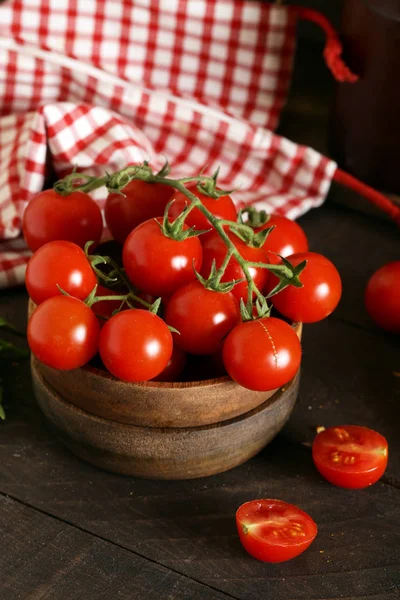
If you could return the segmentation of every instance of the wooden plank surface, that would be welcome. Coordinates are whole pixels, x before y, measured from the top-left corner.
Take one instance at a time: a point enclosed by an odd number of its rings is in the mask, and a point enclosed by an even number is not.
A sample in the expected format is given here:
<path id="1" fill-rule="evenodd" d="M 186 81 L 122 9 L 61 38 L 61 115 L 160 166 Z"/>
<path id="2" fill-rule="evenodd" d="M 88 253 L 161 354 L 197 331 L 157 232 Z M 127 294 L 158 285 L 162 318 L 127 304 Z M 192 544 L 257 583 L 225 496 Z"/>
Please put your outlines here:
<path id="1" fill-rule="evenodd" d="M 0 600 L 77 600 L 126 598 L 130 600 L 159 599 L 177 600 L 181 598 L 196 600 L 207 598 L 211 600 L 222 600 L 228 596 L 141 558 L 133 553 L 77 529 L 61 521 L 54 519 L 4 496 L 0 496 L 0 527 L 1 537 L 0 568 Z"/>
<path id="2" fill-rule="evenodd" d="M 397 598 L 400 587 L 400 536 L 398 522 L 400 503 L 400 441 L 397 430 L 400 379 L 393 376 L 400 357 L 398 340 L 377 330 L 362 313 L 362 290 L 369 272 L 396 255 L 398 247 L 397 231 L 385 222 L 375 222 L 360 214 L 328 205 L 301 219 L 314 250 L 327 252 L 339 266 L 345 285 L 343 301 L 335 316 L 323 323 L 305 327 L 302 381 L 299 401 L 292 418 L 282 434 L 257 457 L 241 467 L 217 477 L 185 482 L 159 482 L 120 477 L 93 468 L 71 456 L 47 430 L 32 397 L 28 364 L 9 373 L 12 399 L 7 421 L 0 429 L 0 492 L 56 518 L 58 523 L 76 526 L 91 538 L 106 540 L 115 546 L 182 575 L 197 585 L 209 586 L 237 599 L 310 600 L 353 598 L 391 600 Z M 384 481 L 366 490 L 352 492 L 335 488 L 323 481 L 313 468 L 309 449 L 301 443 L 312 440 L 317 425 L 332 425 L 345 422 L 361 423 L 375 427 L 389 438 L 391 458 Z M 280 565 L 264 565 L 246 555 L 238 543 L 233 514 L 242 502 L 259 497 L 278 497 L 297 504 L 310 513 L 319 525 L 319 535 L 310 549 L 294 561 Z M 9 315 L 18 323 L 23 322 L 26 298 L 24 292 L 4 293 L 0 300 L 0 313 Z M 155 577 L 150 589 L 162 599 L 169 596 Z M 47 572 L 47 560 L 44 555 L 35 562 L 35 570 Z M 98 553 L 88 558 L 89 573 L 96 573 Z M 106 562 L 110 548 L 101 546 L 98 552 Z M 19 518 L 8 515 L 9 528 L 17 527 Z M 66 597 L 56 590 L 48 597 L 62 600 Z M 120 597 L 131 598 L 122 581 Z M 15 550 L 15 561 L 24 550 L 21 546 Z M 86 595 L 89 600 L 99 597 L 89 591 Z M 69 551 L 73 557 L 75 542 L 71 541 Z M 192 597 L 179 592 L 177 598 Z M 353 262 L 353 255 L 359 260 L 357 268 Z M 83 542 L 76 540 L 77 552 Z"/>

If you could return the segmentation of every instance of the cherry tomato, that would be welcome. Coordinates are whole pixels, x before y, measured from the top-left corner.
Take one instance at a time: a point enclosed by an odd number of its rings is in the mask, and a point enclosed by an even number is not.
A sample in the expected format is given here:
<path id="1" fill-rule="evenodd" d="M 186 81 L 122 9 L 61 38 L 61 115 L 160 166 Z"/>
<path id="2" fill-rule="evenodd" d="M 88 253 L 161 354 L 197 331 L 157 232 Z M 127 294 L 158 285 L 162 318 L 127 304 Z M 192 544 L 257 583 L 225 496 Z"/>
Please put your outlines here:
<path id="1" fill-rule="evenodd" d="M 304 270 L 300 275 L 300 280 L 303 284 L 302 289 L 289 286 L 271 298 L 272 303 L 282 315 L 296 322 L 310 323 L 319 321 L 330 315 L 339 303 L 342 289 L 341 278 L 335 266 L 324 256 L 311 252 L 292 254 L 287 259 L 295 266 L 306 260 L 307 264 Z M 267 287 L 272 290 L 279 281 L 275 276 L 271 275 Z"/>
<path id="2" fill-rule="evenodd" d="M 136 287 L 143 291 L 156 296 L 167 296 L 183 285 L 196 279 L 194 269 L 200 270 L 202 262 L 202 248 L 198 237 L 191 237 L 179 242 L 168 237 L 163 234 L 158 223 L 161 219 L 156 220 L 150 219 L 140 225 L 130 233 L 123 247 L 123 264 L 129 278 Z"/>
<path id="3" fill-rule="evenodd" d="M 312 452 L 314 463 L 317 469 L 326 480 L 339 487 L 351 489 L 360 489 L 371 485 L 378 481 L 385 471 L 388 460 L 388 444 L 385 438 L 377 432 L 363 426 L 346 425 L 338 427 L 332 427 L 323 431 L 317 435 L 313 443 Z"/>
<path id="4" fill-rule="evenodd" d="M 156 315 L 145 310 L 137 309 L 130 309 L 114 315 L 103 327 L 100 336 L 99 349 L 102 360 L 106 368 L 116 377 L 124 381 L 135 382 L 146 381 L 155 377 L 163 371 L 170 360 L 173 348 L 172 336 L 166 324 Z"/>
<path id="5" fill-rule="evenodd" d="M 217 199 L 212 198 L 199 191 L 196 182 L 187 184 L 186 188 L 199 198 L 207 209 L 215 216 L 221 219 L 228 220 L 236 222 L 237 218 L 237 212 L 232 199 L 229 195 L 224 195 Z M 189 214 L 185 220 L 186 224 L 199 230 L 206 230 L 212 227 L 206 216 L 202 214 L 200 210 L 195 207 Z M 173 203 L 169 210 L 170 217 L 174 219 L 179 216 L 187 205 L 190 204 L 190 200 L 182 193 L 178 191 L 171 196 Z"/>
<path id="6" fill-rule="evenodd" d="M 97 246 L 103 233 L 103 222 L 100 209 L 96 203 L 88 194 L 78 191 L 73 192 L 67 196 L 62 196 L 52 189 L 48 189 L 36 195 L 30 202 L 24 212 L 22 226 L 23 234 L 27 245 L 33 252 L 48 242 L 58 240 L 64 240 L 72 242 L 83 248 L 88 241 L 94 241 Z"/>
<path id="7" fill-rule="evenodd" d="M 231 331 L 225 341 L 223 349 L 223 360 L 227 371 L 231 378 L 244 387 L 252 390 L 267 391 L 276 389 L 290 381 L 295 375 L 299 368 L 301 359 L 301 347 L 300 342 L 293 328 L 281 319 L 268 317 L 239 324 Z"/>
<path id="8" fill-rule="evenodd" d="M 308 251 L 308 241 L 305 233 L 301 227 L 295 222 L 283 216 L 271 215 L 268 221 L 263 225 L 255 229 L 255 233 L 274 226 L 274 228 L 268 237 L 263 247 L 265 251 L 269 251 L 282 256 L 287 257 L 295 253 Z"/>
<path id="9" fill-rule="evenodd" d="M 29 346 L 34 355 L 43 363 L 56 369 L 69 370 L 81 367 L 93 358 L 98 349 L 99 329 L 99 324 L 91 309 L 80 300 L 67 296 L 55 296 L 46 300 L 36 308 L 29 320 L 27 334 Z"/>
<path id="10" fill-rule="evenodd" d="M 186 353 L 181 350 L 176 344 L 174 344 L 172 354 L 170 359 L 167 365 L 161 373 L 153 379 L 153 381 L 162 382 L 173 382 L 177 381 L 179 377 L 182 373 L 186 365 L 187 359 Z"/>
<path id="11" fill-rule="evenodd" d="M 139 180 L 133 180 L 124 187 L 122 191 L 124 195 L 113 193 L 109 194 L 105 204 L 105 217 L 107 225 L 114 239 L 123 244 L 132 230 L 145 221 L 149 219 L 158 217 L 163 214 L 166 206 L 173 192 L 172 187 L 157 183 L 149 183 Z"/>
<path id="12" fill-rule="evenodd" d="M 365 300 L 366 308 L 370 316 L 377 325 L 388 331 L 396 333 L 400 333 L 400 261 L 394 261 L 383 266 L 373 274 L 368 283 L 365 294 Z"/>
<path id="13" fill-rule="evenodd" d="M 122 302 L 121 300 L 106 300 L 97 302 L 92 305 L 92 310 L 96 316 L 100 317 L 100 325 L 103 326 L 106 320 L 110 319 L 114 311 L 118 310 L 121 306 Z M 106 288 L 100 284 L 99 284 L 96 291 L 96 296 L 100 297 L 105 296 L 111 296 L 122 295 L 115 291 Z M 123 309 L 127 309 L 128 308 L 126 304 L 124 304 Z"/>
<path id="14" fill-rule="evenodd" d="M 218 350 L 223 339 L 240 320 L 240 311 L 237 301 L 231 293 L 224 294 L 205 289 L 200 282 L 195 281 L 177 290 L 168 303 L 166 310 L 165 319 L 167 323 L 179 331 L 180 335 L 174 333 L 174 342 L 185 351 L 194 354 L 212 354 Z"/>
<path id="15" fill-rule="evenodd" d="M 58 285 L 71 296 L 84 300 L 90 293 L 98 281 L 85 254 L 79 246 L 69 241 L 52 241 L 39 248 L 30 259 L 26 271 L 25 282 L 29 295 L 35 303 L 39 304 L 51 297 L 62 294 L 57 287 Z"/>
<path id="16" fill-rule="evenodd" d="M 213 260 L 216 260 L 216 267 L 219 268 L 222 264 L 227 252 L 227 247 L 217 232 L 213 232 L 203 243 L 203 263 L 201 272 L 203 276 L 207 278 L 210 273 Z M 250 261 L 268 263 L 269 261 L 263 248 L 254 248 L 249 246 L 241 240 L 232 232 L 227 232 L 227 234 L 238 250 L 243 258 Z M 244 279 L 245 276 L 242 269 L 236 259 L 232 257 L 229 262 L 222 278 L 221 282 L 227 282 L 240 279 Z M 257 287 L 261 290 L 265 287 L 269 275 L 267 269 L 250 267 L 249 270 Z M 231 293 L 237 298 L 239 302 L 242 297 L 247 302 L 248 289 L 247 281 L 236 284 Z"/>
<path id="17" fill-rule="evenodd" d="M 248 502 L 240 506 L 236 514 L 236 522 L 240 540 L 246 551 L 255 558 L 264 562 L 275 563 L 286 561 L 298 556 L 308 548 L 315 538 L 318 532 L 317 525 L 309 515 L 297 507 L 280 500 L 272 499 L 262 499 Z"/>

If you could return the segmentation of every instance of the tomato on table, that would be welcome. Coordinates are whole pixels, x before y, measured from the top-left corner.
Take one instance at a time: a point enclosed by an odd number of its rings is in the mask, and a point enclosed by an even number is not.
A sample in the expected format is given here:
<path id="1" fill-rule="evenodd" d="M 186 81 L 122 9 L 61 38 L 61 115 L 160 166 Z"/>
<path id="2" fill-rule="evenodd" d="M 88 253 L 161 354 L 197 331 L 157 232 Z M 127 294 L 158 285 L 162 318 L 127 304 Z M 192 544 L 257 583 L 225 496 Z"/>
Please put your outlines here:
<path id="1" fill-rule="evenodd" d="M 58 240 L 66 240 L 74 243 L 83 248 L 88 241 L 92 241 L 97 245 L 101 238 L 103 230 L 103 222 L 100 209 L 94 200 L 87 194 L 77 190 L 66 196 L 61 195 L 51 188 L 36 195 L 29 203 L 23 215 L 22 230 L 27 245 L 33 252 L 48 242 Z"/>
<path id="2" fill-rule="evenodd" d="M 217 218 L 236 222 L 237 218 L 237 211 L 232 199 L 229 195 L 220 196 L 217 200 L 203 193 L 198 189 L 197 182 L 192 182 L 186 185 L 186 188 L 200 199 L 203 205 Z M 169 210 L 169 216 L 173 219 L 177 218 L 183 211 L 186 206 L 190 204 L 190 200 L 181 192 L 175 191 L 171 197 L 172 203 Z M 185 221 L 188 226 L 200 230 L 206 230 L 212 227 L 206 216 L 205 217 L 197 207 L 190 212 Z M 201 237 L 204 239 L 204 235 Z"/>
<path id="3" fill-rule="evenodd" d="M 98 344 L 100 327 L 97 319 L 90 308 L 81 301 L 73 297 L 60 295 L 47 299 L 36 308 L 31 317 L 28 324 L 27 335 L 30 348 L 34 355 L 42 362 L 48 366 L 62 370 L 70 370 L 83 366 L 94 357 L 98 349 Z"/>
<path id="4" fill-rule="evenodd" d="M 285 384 L 293 378 L 300 367 L 301 355 L 301 344 L 293 328 L 282 320 L 272 317 L 268 317 L 238 324 L 228 335 L 223 345 L 223 359 L 226 370 L 232 379 L 247 389 L 259 391 L 268 391 L 276 389 Z"/>
<path id="5" fill-rule="evenodd" d="M 166 185 L 158 183 L 150 183 L 139 180 L 131 180 L 122 190 L 122 194 L 110 193 L 107 198 L 105 205 L 105 217 L 107 225 L 114 239 L 123 244 L 132 230 L 145 221 L 163 215 L 166 206 L 173 192 L 172 188 Z"/>
<path id="6" fill-rule="evenodd" d="M 52 241 L 40 247 L 30 259 L 26 270 L 25 281 L 28 293 L 34 302 L 38 304 L 53 296 L 61 294 L 57 285 L 71 296 L 84 300 L 91 292 L 97 283 L 97 279 L 85 254 L 79 246 L 69 241 Z"/>
<path id="7" fill-rule="evenodd" d="M 322 255 L 311 252 L 292 254 L 286 258 L 294 267 L 304 261 L 308 262 L 299 278 L 304 287 L 298 288 L 290 285 L 277 294 L 271 297 L 271 302 L 282 315 L 296 322 L 311 323 L 319 321 L 330 315 L 337 306 L 341 297 L 342 287 L 340 275 L 332 262 Z M 268 291 L 272 291 L 279 281 L 277 277 L 271 274 L 268 283 Z"/>
<path id="8" fill-rule="evenodd" d="M 151 219 L 143 223 L 131 232 L 125 242 L 123 249 L 123 265 L 130 280 L 138 289 L 156 296 L 168 296 L 185 284 L 196 279 L 194 268 L 199 271 L 201 267 L 203 253 L 201 244 L 198 237 L 190 237 L 182 241 L 178 241 L 165 236 L 159 225 L 163 220 L 160 218 L 156 220 Z"/>
<path id="9" fill-rule="evenodd" d="M 235 297 L 229 292 L 225 294 L 205 289 L 201 282 L 195 281 L 177 290 L 168 302 L 165 315 L 166 322 L 179 331 L 179 335 L 173 334 L 175 344 L 187 352 L 200 355 L 211 354 L 218 351 L 224 338 L 235 325 L 240 322 L 240 309 Z"/>
<path id="10" fill-rule="evenodd" d="M 215 259 L 217 269 L 221 266 L 227 254 L 227 247 L 217 232 L 213 232 L 203 243 L 203 261 L 201 273 L 205 279 L 210 275 L 212 264 Z M 227 232 L 228 237 L 233 243 L 240 254 L 247 261 L 268 263 L 269 261 L 263 248 L 256 248 L 249 246 L 236 235 L 231 232 Z M 231 257 L 221 281 L 228 282 L 245 278 L 244 272 L 235 258 Z M 262 291 L 266 284 L 269 274 L 267 269 L 250 266 L 249 270 L 252 277 L 259 290 Z M 237 298 L 239 302 L 242 297 L 246 303 L 248 294 L 248 287 L 246 281 L 242 281 L 234 286 L 231 293 Z"/>
<path id="11" fill-rule="evenodd" d="M 365 302 L 366 308 L 371 318 L 377 325 L 386 330 L 395 333 L 400 333 L 400 261 L 394 261 L 385 265 L 376 271 L 369 280 L 365 293 Z"/>
<path id="12" fill-rule="evenodd" d="M 268 236 L 263 248 L 266 251 L 285 257 L 301 252 L 308 252 L 308 240 L 304 231 L 296 222 L 283 216 L 276 215 L 272 214 L 266 223 L 261 226 L 254 228 L 256 233 L 271 227 L 275 227 Z"/>
<path id="13" fill-rule="evenodd" d="M 277 563 L 289 560 L 297 556 L 306 550 L 314 540 L 318 532 L 317 525 L 309 515 L 297 507 L 280 500 L 272 499 L 262 499 L 248 502 L 240 506 L 236 514 L 236 522 L 240 540 L 246 551 L 255 558 L 261 561 L 272 563 Z"/>
<path id="14" fill-rule="evenodd" d="M 312 449 L 313 460 L 317 469 L 325 479 L 336 486 L 351 489 L 360 489 L 371 485 L 378 481 L 385 471 L 388 460 L 388 444 L 385 438 L 377 432 L 366 427 L 353 425 L 346 425 L 338 427 L 332 427 L 323 431 L 316 436 Z"/>
<path id="15" fill-rule="evenodd" d="M 171 357 L 173 348 L 172 335 L 164 321 L 156 315 L 145 310 L 137 309 L 129 309 L 112 316 L 103 327 L 101 331 L 99 345 L 100 355 L 105 367 L 116 377 L 127 382 L 140 382 L 152 379 L 161 373 L 166 367 Z"/>

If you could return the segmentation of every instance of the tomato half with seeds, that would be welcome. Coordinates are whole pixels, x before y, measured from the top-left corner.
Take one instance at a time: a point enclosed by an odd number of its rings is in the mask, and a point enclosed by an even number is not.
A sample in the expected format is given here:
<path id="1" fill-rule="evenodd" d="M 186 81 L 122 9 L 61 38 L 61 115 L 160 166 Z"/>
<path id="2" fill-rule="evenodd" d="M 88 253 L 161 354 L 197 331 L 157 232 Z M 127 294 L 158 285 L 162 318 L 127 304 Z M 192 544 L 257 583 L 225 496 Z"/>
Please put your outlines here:
<path id="1" fill-rule="evenodd" d="M 400 261 L 394 261 L 385 265 L 376 271 L 369 280 L 365 293 L 365 303 L 367 311 L 374 322 L 379 326 L 388 331 L 396 333 L 400 333 Z"/>
<path id="2" fill-rule="evenodd" d="M 107 225 L 114 239 L 123 244 L 130 233 L 140 224 L 149 219 L 158 217 L 164 214 L 164 211 L 173 191 L 171 187 L 157 183 L 150 183 L 139 180 L 131 180 L 122 190 L 122 194 L 110 193 L 107 198 L 105 205 L 105 217 Z"/>
<path id="3" fill-rule="evenodd" d="M 27 335 L 30 348 L 34 355 L 43 363 L 56 369 L 69 370 L 81 367 L 91 360 L 97 352 L 100 326 L 96 317 L 90 308 L 80 300 L 69 296 L 55 296 L 46 300 L 35 309 L 28 323 Z"/>
<path id="4" fill-rule="evenodd" d="M 385 438 L 377 432 L 366 427 L 353 425 L 345 425 L 338 427 L 332 427 L 323 431 L 317 435 L 313 443 L 312 452 L 314 463 L 317 469 L 325 479 L 336 486 L 351 489 L 360 489 L 371 485 L 378 481 L 385 471 L 388 460 L 388 444 Z"/>
<path id="5" fill-rule="evenodd" d="M 103 222 L 100 209 L 94 200 L 87 194 L 77 190 L 66 196 L 62 196 L 52 189 L 48 189 L 36 195 L 29 203 L 23 215 L 22 230 L 27 245 L 33 252 L 48 242 L 58 240 L 68 240 L 83 248 L 88 241 L 93 241 L 97 245 L 100 240 L 103 230 Z"/>
<path id="6" fill-rule="evenodd" d="M 232 199 L 229 195 L 224 195 L 216 199 L 206 195 L 199 190 L 195 181 L 186 186 L 188 190 L 198 197 L 206 208 L 217 218 L 236 222 L 237 218 L 237 211 Z M 184 222 L 189 226 L 199 230 L 206 230 L 212 227 L 206 216 L 202 214 L 200 210 L 196 208 L 189 213 Z M 174 219 L 179 216 L 187 205 L 190 204 L 190 200 L 181 192 L 177 191 L 170 197 L 173 202 L 169 210 L 170 217 Z"/>
<path id="7" fill-rule="evenodd" d="M 40 247 L 30 259 L 26 270 L 25 281 L 28 293 L 34 302 L 38 304 L 53 296 L 61 294 L 57 286 L 72 296 L 84 300 L 90 293 L 98 281 L 85 254 L 79 246 L 69 241 L 52 241 Z"/>
<path id="8" fill-rule="evenodd" d="M 209 276 L 214 259 L 218 269 L 221 266 L 225 258 L 227 251 L 227 247 L 217 232 L 213 232 L 203 243 L 203 261 L 201 273 L 206 278 Z M 268 263 L 269 261 L 263 248 L 255 248 L 248 245 L 232 232 L 227 232 L 228 236 L 244 259 L 253 262 L 257 262 Z M 221 280 L 223 282 L 228 282 L 245 278 L 244 272 L 235 257 L 231 257 Z M 259 290 L 262 290 L 266 285 L 269 273 L 266 268 L 261 268 L 250 266 L 249 270 L 252 277 Z M 242 281 L 234 286 L 231 293 L 237 298 L 239 302 L 242 297 L 247 302 L 248 290 L 247 281 Z"/>
<path id="9" fill-rule="evenodd" d="M 128 382 L 140 382 L 152 379 L 161 373 L 166 367 L 171 357 L 173 348 L 172 335 L 164 321 L 156 315 L 145 310 L 137 309 L 131 309 L 121 312 L 111 317 L 102 328 L 100 336 L 99 347 L 100 355 L 105 366 L 115 377 Z"/>
<path id="10" fill-rule="evenodd" d="M 299 339 L 291 326 L 282 320 L 272 317 L 263 318 L 239 324 L 230 332 L 224 343 L 223 352 L 223 359 L 226 370 L 232 379 L 247 389 L 258 391 L 267 391 L 274 390 L 285 384 L 293 378 L 300 367 L 301 355 L 301 347 Z"/>
<path id="11" fill-rule="evenodd" d="M 277 563 L 289 560 L 299 555 L 307 549 L 316 537 L 318 530 L 316 524 L 310 516 L 296 506 L 277 499 L 262 499 L 248 502 L 240 506 L 236 514 L 236 522 L 240 540 L 246 551 L 255 558 L 261 561 L 272 563 Z"/>
<path id="12" fill-rule="evenodd" d="M 198 237 L 190 237 L 182 241 L 178 241 L 164 235 L 159 224 L 163 220 L 160 218 L 156 220 L 151 219 L 143 223 L 131 232 L 126 241 L 123 248 L 123 264 L 128 277 L 137 288 L 155 296 L 168 296 L 187 283 L 196 279 L 195 270 L 200 271 L 203 253 L 201 244 Z"/>
<path id="13" fill-rule="evenodd" d="M 166 322 L 179 331 L 179 335 L 173 334 L 175 344 L 187 352 L 200 355 L 211 354 L 218 351 L 224 338 L 241 319 L 239 306 L 234 296 L 230 293 L 225 294 L 205 289 L 201 282 L 195 281 L 177 290 L 168 302 L 165 315 Z"/>
<path id="14" fill-rule="evenodd" d="M 271 301 L 277 310 L 284 316 L 296 322 L 311 323 L 319 321 L 330 315 L 336 308 L 341 297 L 342 287 L 340 275 L 332 262 L 322 255 L 311 252 L 292 254 L 286 258 L 294 267 L 304 261 L 308 263 L 299 278 L 304 287 L 298 288 L 289 286 L 277 294 L 271 297 Z M 279 281 L 277 277 L 271 274 L 268 283 L 268 290 L 271 291 Z"/>
<path id="15" fill-rule="evenodd" d="M 266 223 L 255 229 L 255 233 L 268 228 L 275 227 L 268 236 L 266 241 L 263 247 L 265 251 L 269 251 L 284 257 L 300 252 L 308 252 L 308 240 L 306 235 L 302 228 L 295 222 L 283 216 L 271 215 Z"/>

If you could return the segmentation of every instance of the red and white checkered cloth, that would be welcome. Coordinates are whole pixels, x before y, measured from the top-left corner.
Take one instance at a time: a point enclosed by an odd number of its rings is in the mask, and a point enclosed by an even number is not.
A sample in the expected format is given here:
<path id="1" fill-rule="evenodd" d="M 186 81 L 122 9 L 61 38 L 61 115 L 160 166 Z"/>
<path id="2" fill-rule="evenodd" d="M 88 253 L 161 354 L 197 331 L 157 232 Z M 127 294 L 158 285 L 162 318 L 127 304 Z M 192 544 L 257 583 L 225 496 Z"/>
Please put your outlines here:
<path id="1" fill-rule="evenodd" d="M 298 13 L 296 8 L 240 0 L 52 0 L 9 0 L 0 5 L 0 239 L 7 240 L 0 245 L 0 287 L 21 283 L 28 254 L 20 239 L 22 212 L 32 196 L 42 189 L 49 167 L 60 177 L 77 165 L 86 173 L 97 174 L 146 159 L 155 167 L 161 166 L 167 156 L 176 177 L 197 173 L 206 165 L 210 172 L 221 165 L 220 187 L 239 188 L 234 197 L 238 204 L 251 203 L 294 218 L 323 202 L 336 167 L 334 163 L 313 150 L 296 144 L 273 133 L 286 98 L 291 76 Z M 101 205 L 105 202 L 106 192 L 103 188 L 93 194 Z"/>

